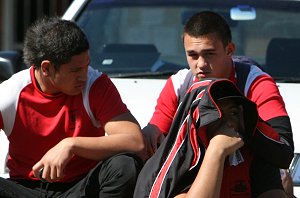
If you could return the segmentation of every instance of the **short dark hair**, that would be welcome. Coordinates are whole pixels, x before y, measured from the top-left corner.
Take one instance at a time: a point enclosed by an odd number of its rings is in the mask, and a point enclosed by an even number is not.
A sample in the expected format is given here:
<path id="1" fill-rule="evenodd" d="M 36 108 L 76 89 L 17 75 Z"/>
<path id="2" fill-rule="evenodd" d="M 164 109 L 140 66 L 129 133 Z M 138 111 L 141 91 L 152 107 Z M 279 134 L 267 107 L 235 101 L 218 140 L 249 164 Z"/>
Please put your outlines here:
<path id="1" fill-rule="evenodd" d="M 29 66 L 33 65 L 36 68 L 40 67 L 40 65 L 43 60 L 48 60 L 55 64 L 55 69 L 58 70 L 61 64 L 64 64 L 69 62 L 72 56 L 77 55 L 88 50 L 89 48 L 89 44 L 87 39 L 84 33 L 74 22 L 62 19 L 58 17 L 43 17 L 35 22 L 31 27 L 29 27 L 25 35 L 23 51 L 24 53 L 23 58 L 26 65 Z"/>
<path id="2" fill-rule="evenodd" d="M 212 33 L 216 33 L 218 37 L 222 42 L 225 48 L 229 42 L 230 43 L 232 39 L 230 27 L 229 26 L 225 19 L 220 15 L 214 12 L 210 11 L 203 11 L 195 14 L 189 18 L 184 27 L 184 34 L 187 34 L 193 37 L 198 37 Z"/>

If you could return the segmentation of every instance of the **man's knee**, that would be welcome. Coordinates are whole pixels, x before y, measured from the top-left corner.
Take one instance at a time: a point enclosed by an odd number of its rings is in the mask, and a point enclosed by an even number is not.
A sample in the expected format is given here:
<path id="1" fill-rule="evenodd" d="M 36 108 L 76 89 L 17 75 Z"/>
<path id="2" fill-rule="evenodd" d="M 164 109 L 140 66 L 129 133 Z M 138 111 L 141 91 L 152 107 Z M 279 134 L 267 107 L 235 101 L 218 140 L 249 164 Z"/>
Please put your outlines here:
<path id="1" fill-rule="evenodd" d="M 115 156 L 110 159 L 109 166 L 111 171 L 116 174 L 117 177 L 122 176 L 123 176 L 124 180 L 129 180 L 127 181 L 133 180 L 135 181 L 140 171 L 141 167 L 141 165 L 138 158 L 133 157 L 132 155 L 121 154 Z"/>
<path id="2" fill-rule="evenodd" d="M 132 197 L 138 175 L 141 169 L 141 165 L 138 158 L 136 158 L 131 155 L 124 154 L 120 154 L 110 158 L 103 162 L 101 170 L 99 174 L 100 193 L 101 197 L 118 197 L 123 198 Z"/>

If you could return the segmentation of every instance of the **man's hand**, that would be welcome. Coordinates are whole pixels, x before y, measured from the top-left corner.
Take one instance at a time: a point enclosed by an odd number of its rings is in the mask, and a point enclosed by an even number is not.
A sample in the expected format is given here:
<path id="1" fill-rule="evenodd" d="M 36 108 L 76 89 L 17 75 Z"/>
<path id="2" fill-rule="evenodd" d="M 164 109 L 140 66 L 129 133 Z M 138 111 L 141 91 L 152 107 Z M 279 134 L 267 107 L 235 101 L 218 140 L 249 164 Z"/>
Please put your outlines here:
<path id="1" fill-rule="evenodd" d="M 42 159 L 35 164 L 32 169 L 35 177 L 40 178 L 49 182 L 54 182 L 59 180 L 64 177 L 64 170 L 68 162 L 69 162 L 73 155 L 71 151 L 72 144 L 71 142 L 71 138 L 66 138 L 60 142 L 47 152 L 42 158 Z M 42 173 L 41 175 L 41 171 L 42 169 Z"/>
<path id="2" fill-rule="evenodd" d="M 293 198 L 293 180 L 289 172 L 285 169 L 281 169 L 280 172 L 281 170 L 281 175 L 282 183 L 284 190 L 286 193 L 288 198 Z"/>
<path id="3" fill-rule="evenodd" d="M 164 139 L 165 137 L 163 133 L 161 132 L 157 126 L 150 124 L 148 124 L 142 131 L 144 136 L 145 144 L 145 150 L 142 157 L 144 161 L 145 160 L 146 160 L 152 156 L 157 150 L 157 149 Z"/>
<path id="4" fill-rule="evenodd" d="M 224 156 L 228 156 L 233 153 L 244 145 L 244 143 L 241 137 L 237 135 L 220 134 L 216 134 L 210 141 L 209 146 L 214 146 L 215 148 L 216 149 L 222 152 Z"/>
<path id="5" fill-rule="evenodd" d="M 213 133 L 213 137 L 210 140 L 210 141 L 209 145 L 213 144 L 215 148 L 217 148 L 221 151 L 223 151 L 225 156 L 227 156 L 234 153 L 237 149 L 241 148 L 244 144 L 244 142 L 241 137 L 239 133 L 235 131 L 235 129 L 225 121 L 221 121 L 223 122 L 216 123 L 216 126 L 214 125 L 209 126 L 211 127 L 215 130 L 217 130 Z"/>

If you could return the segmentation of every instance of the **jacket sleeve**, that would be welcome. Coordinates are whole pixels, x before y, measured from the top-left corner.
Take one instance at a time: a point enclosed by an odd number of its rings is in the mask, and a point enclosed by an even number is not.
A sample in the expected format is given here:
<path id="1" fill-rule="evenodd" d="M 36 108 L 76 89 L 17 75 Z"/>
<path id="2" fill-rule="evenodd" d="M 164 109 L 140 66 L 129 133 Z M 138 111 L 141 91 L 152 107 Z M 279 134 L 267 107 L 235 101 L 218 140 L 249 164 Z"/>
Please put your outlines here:
<path id="1" fill-rule="evenodd" d="M 280 168 L 288 168 L 294 156 L 294 150 L 293 137 L 291 127 L 290 120 L 288 116 L 279 116 L 281 117 L 276 117 L 269 120 L 265 122 L 261 120 L 258 122 L 257 129 L 254 135 L 252 146 L 253 151 L 260 156 L 271 163 Z"/>
<path id="2" fill-rule="evenodd" d="M 285 105 L 283 98 L 280 94 L 278 87 L 275 82 L 269 75 L 263 75 L 256 78 L 251 85 L 248 91 L 247 97 L 256 103 L 258 110 L 259 117 L 261 118 L 258 123 L 256 131 L 254 135 L 252 149 L 262 158 L 280 168 L 288 168 L 291 162 L 294 155 L 294 149 L 293 138 L 290 120 L 288 114 L 286 110 Z"/>

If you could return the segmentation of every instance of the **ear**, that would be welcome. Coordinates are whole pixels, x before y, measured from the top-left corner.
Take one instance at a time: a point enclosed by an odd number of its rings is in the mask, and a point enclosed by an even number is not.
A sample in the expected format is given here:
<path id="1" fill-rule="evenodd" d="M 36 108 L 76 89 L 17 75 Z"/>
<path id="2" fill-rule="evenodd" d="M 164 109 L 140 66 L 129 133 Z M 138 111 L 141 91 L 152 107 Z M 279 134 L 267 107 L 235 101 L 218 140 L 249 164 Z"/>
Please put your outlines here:
<path id="1" fill-rule="evenodd" d="M 231 42 L 226 46 L 226 52 L 228 56 L 232 56 L 234 54 L 235 50 L 235 44 Z"/>
<path id="2" fill-rule="evenodd" d="M 43 76 L 49 76 L 50 75 L 51 63 L 49 60 L 43 60 L 41 63 L 41 71 Z"/>

